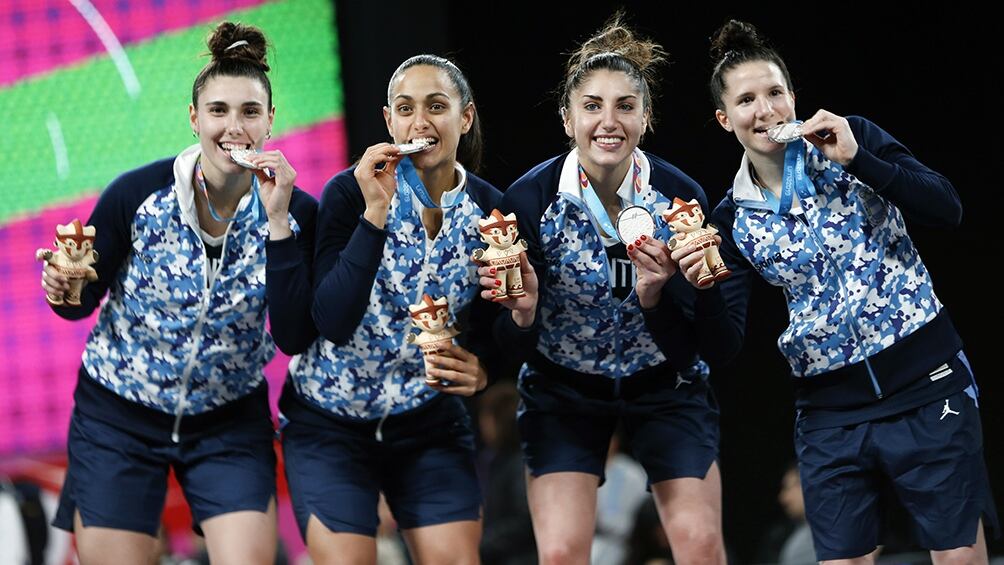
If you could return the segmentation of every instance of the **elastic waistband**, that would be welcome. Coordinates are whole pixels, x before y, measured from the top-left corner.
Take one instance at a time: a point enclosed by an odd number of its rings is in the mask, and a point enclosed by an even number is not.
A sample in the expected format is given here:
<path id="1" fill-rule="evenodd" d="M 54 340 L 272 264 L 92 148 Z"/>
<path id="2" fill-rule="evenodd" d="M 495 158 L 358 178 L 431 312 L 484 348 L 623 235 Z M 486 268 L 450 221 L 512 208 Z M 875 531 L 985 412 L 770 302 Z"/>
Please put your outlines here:
<path id="1" fill-rule="evenodd" d="M 619 398 L 630 399 L 649 392 L 663 389 L 667 384 L 675 386 L 678 378 L 691 382 L 708 380 L 709 368 L 704 361 L 696 357 L 693 363 L 685 369 L 678 371 L 668 362 L 644 369 L 629 376 L 620 379 L 589 373 L 575 371 L 556 364 L 540 354 L 535 352 L 528 364 L 530 373 L 573 387 L 585 396 L 597 399 L 607 400 Z"/>
<path id="2" fill-rule="evenodd" d="M 374 435 L 382 418 L 360 419 L 337 415 L 328 411 L 302 396 L 296 391 L 291 379 L 287 378 L 279 402 L 279 408 L 283 416 L 292 421 L 318 427 L 340 426 L 367 435 Z M 411 410 L 388 416 L 383 426 L 384 430 L 395 428 L 406 429 L 412 426 L 428 426 L 428 414 L 434 414 L 437 420 L 449 421 L 462 416 L 467 412 L 461 399 L 454 395 L 440 393 L 434 396 L 427 402 Z"/>
<path id="3" fill-rule="evenodd" d="M 78 382 L 74 394 L 75 408 L 85 415 L 155 441 L 170 442 L 176 415 L 151 408 L 120 396 L 93 379 L 81 365 L 78 375 Z M 207 412 L 182 417 L 179 435 L 184 439 L 203 435 L 224 426 L 238 422 L 272 418 L 269 407 L 267 382 L 263 382 L 249 394 Z"/>
<path id="4" fill-rule="evenodd" d="M 897 342 L 867 359 L 868 363 L 861 361 L 832 371 L 804 377 L 793 377 L 797 408 L 822 408 L 837 409 L 865 405 L 879 400 L 874 389 L 868 369 L 869 364 L 885 398 L 927 375 L 930 369 L 952 359 L 964 346 L 947 312 L 944 308 L 933 320 Z"/>

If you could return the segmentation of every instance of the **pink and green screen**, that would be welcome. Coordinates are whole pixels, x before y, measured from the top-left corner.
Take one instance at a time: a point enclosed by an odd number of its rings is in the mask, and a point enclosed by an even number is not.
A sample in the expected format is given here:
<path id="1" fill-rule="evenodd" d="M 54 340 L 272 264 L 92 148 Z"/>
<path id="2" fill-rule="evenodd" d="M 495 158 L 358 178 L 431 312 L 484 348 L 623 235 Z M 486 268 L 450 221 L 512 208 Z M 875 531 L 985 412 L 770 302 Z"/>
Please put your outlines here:
<path id="1" fill-rule="evenodd" d="M 276 116 L 269 149 L 280 149 L 298 172 L 297 185 L 318 197 L 325 180 L 347 165 L 340 66 L 334 13 L 331 0 L 5 0 L 0 3 L 0 106 L 3 123 L 0 138 L 0 399 L 0 456 L 60 450 L 64 445 L 80 357 L 95 316 L 74 323 L 60 319 L 47 307 L 40 285 L 40 264 L 33 261 L 34 249 L 51 246 L 56 225 L 78 218 L 85 222 L 101 190 L 119 174 L 154 160 L 171 156 L 193 142 L 188 116 L 193 78 L 207 61 L 205 39 L 216 23 L 229 19 L 262 27 L 274 47 L 269 53 Z M 278 393 L 288 359 L 279 354 L 266 370 L 274 397 Z"/>

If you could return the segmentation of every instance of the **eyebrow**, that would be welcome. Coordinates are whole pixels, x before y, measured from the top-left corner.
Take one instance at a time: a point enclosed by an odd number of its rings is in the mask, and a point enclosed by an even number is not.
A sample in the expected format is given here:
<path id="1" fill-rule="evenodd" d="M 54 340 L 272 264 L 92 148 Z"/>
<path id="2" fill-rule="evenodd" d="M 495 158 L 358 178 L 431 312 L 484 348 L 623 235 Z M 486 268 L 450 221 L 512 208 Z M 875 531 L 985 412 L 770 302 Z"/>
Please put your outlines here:
<path id="1" fill-rule="evenodd" d="M 587 94 L 583 94 L 583 97 L 592 100 L 598 101 L 602 101 L 603 99 L 600 95 Z M 630 99 L 636 99 L 639 97 L 634 94 L 628 94 L 630 95 L 625 95 L 615 99 L 619 102 Z"/>
<path id="2" fill-rule="evenodd" d="M 434 92 L 427 95 L 425 99 L 429 99 L 437 97 L 444 97 L 448 99 L 451 97 L 447 93 L 443 92 Z M 395 101 L 399 99 L 404 99 L 408 101 L 414 100 L 414 97 L 406 94 L 399 94 L 393 98 Z"/>
<path id="3" fill-rule="evenodd" d="M 264 104 L 258 101 L 247 101 L 241 104 L 242 107 L 255 106 L 264 107 Z M 230 105 L 226 102 L 221 100 L 215 100 L 213 101 L 208 101 L 204 104 L 209 105 L 223 105 L 225 106 Z"/>
<path id="4" fill-rule="evenodd" d="M 738 100 L 746 96 L 753 96 L 753 91 L 748 91 L 735 95 L 733 99 Z M 772 90 L 777 89 L 788 90 L 785 86 L 779 83 L 777 83 L 767 88 L 767 90 Z"/>

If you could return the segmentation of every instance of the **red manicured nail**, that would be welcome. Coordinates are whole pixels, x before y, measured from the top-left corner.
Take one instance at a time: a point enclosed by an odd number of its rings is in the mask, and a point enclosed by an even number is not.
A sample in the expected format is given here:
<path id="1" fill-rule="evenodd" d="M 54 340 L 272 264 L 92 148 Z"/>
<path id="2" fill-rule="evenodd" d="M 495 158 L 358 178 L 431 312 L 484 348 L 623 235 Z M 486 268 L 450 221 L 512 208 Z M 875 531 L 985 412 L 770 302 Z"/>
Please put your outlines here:
<path id="1" fill-rule="evenodd" d="M 491 269 L 490 267 L 490 274 L 494 275 L 495 273 L 496 275 L 496 268 L 492 267 Z"/>
<path id="2" fill-rule="evenodd" d="M 643 241 L 647 240 L 647 236 L 646 235 L 642 235 L 640 239 Z"/>
<path id="3" fill-rule="evenodd" d="M 501 286 L 501 281 L 497 279 L 494 281 L 495 285 L 496 286 Z"/>
<path id="4" fill-rule="evenodd" d="M 629 251 L 633 251 L 634 247 L 634 246 L 630 244 L 627 246 L 627 250 Z"/>

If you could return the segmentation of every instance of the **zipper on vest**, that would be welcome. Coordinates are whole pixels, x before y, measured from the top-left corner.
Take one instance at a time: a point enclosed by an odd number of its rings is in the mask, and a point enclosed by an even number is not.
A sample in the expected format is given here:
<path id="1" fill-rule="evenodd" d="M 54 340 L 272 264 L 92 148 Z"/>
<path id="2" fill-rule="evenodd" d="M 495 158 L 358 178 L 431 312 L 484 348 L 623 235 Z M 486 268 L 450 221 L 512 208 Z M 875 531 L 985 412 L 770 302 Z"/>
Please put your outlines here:
<path id="1" fill-rule="evenodd" d="M 808 221 L 804 213 L 792 215 L 805 226 L 822 253 L 835 272 L 840 291 L 843 295 L 843 299 L 846 322 L 862 351 L 865 366 L 867 371 L 875 394 L 878 399 L 882 399 L 884 395 L 864 348 L 864 343 L 854 322 L 854 318 L 850 310 L 850 299 L 842 271 L 823 243 L 822 239 Z"/>
<path id="2" fill-rule="evenodd" d="M 418 275 L 418 283 L 416 297 L 412 304 L 420 301 L 424 291 L 429 263 L 429 259 L 436 241 L 446 226 L 446 211 L 444 211 L 443 222 L 435 237 L 429 241 L 428 236 L 419 216 L 419 220 L 424 238 L 425 252 L 423 256 L 423 262 Z M 375 431 L 375 438 L 379 443 L 383 441 L 382 429 L 393 408 L 393 400 L 390 396 L 389 390 L 393 377 L 393 372 L 388 372 L 384 382 L 384 391 L 387 396 L 385 408 Z M 405 361 L 405 354 L 409 345 L 407 337 L 411 330 L 411 324 L 406 321 L 406 331 L 401 339 L 399 350 L 401 364 Z M 424 369 L 424 357 L 423 359 L 423 371 Z"/>
<path id="3" fill-rule="evenodd" d="M 188 384 L 198 356 L 202 332 L 213 288 L 217 283 L 219 273 L 222 269 L 225 257 L 229 232 L 232 224 L 228 224 L 221 247 L 220 259 L 212 275 L 212 287 L 207 288 L 209 279 L 209 265 L 208 254 L 205 254 L 205 243 L 202 239 L 200 234 L 197 234 L 205 255 L 202 286 L 203 296 L 200 306 L 199 315 L 192 336 L 193 347 L 182 374 L 181 389 L 171 436 L 172 443 L 180 443 L 180 426 L 187 400 L 188 392 Z"/>

